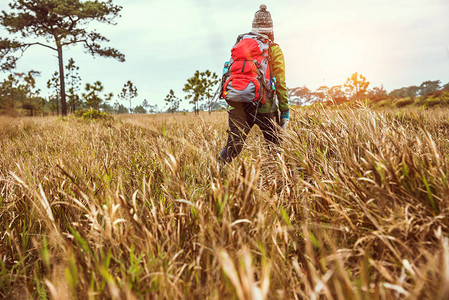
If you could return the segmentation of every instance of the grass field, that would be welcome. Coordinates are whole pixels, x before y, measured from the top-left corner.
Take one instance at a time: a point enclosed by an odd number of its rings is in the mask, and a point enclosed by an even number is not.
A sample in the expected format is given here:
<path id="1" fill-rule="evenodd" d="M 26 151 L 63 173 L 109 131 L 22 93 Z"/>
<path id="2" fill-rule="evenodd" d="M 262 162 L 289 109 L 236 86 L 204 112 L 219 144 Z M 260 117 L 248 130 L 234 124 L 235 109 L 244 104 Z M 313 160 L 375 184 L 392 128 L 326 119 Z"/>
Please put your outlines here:
<path id="1" fill-rule="evenodd" d="M 330 109 L 311 108 L 295 110 L 281 147 L 274 156 L 267 153 L 257 129 L 253 131 L 243 152 L 231 164 L 221 167 L 216 163 L 216 155 L 225 143 L 227 115 L 224 111 L 196 116 L 178 114 L 118 116 L 107 120 L 86 121 L 74 118 L 1 118 L 0 124 L 0 298 L 163 299 L 447 299 L 449 295 L 449 109 L 409 110 Z"/>

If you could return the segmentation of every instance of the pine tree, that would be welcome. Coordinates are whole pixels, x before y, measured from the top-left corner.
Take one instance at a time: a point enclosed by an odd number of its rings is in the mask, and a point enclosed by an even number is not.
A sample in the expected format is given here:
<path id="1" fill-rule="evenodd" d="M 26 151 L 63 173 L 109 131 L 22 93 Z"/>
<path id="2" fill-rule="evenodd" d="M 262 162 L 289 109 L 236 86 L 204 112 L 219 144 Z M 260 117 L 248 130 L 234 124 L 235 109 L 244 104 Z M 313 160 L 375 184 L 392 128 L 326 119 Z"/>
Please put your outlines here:
<path id="1" fill-rule="evenodd" d="M 189 103 L 194 104 L 194 108 L 195 114 L 199 114 L 199 102 L 205 100 L 209 100 L 208 105 L 210 111 L 211 105 L 211 99 L 213 96 L 213 88 L 219 81 L 217 74 L 207 70 L 203 72 L 196 71 L 193 77 L 189 78 L 186 83 L 184 87 L 183 91 L 188 93 L 185 99 L 191 99 Z"/>
<path id="2" fill-rule="evenodd" d="M 4 70 L 9 70 L 14 68 L 19 57 L 32 46 L 38 45 L 52 50 L 57 53 L 59 68 L 59 82 L 62 112 L 63 116 L 67 114 L 63 54 L 63 48 L 76 44 L 82 44 L 91 55 L 97 55 L 105 57 L 111 57 L 123 62 L 125 60 L 124 55 L 114 48 L 102 47 L 99 43 L 108 42 L 108 39 L 94 30 L 88 25 L 93 21 L 115 25 L 114 20 L 119 14 L 122 7 L 113 4 L 112 0 L 103 1 L 99 0 L 92 1 L 72 0 L 15 0 L 9 4 L 11 12 L 2 11 L 0 18 L 0 23 L 11 35 L 19 35 L 17 40 L 4 38 L 0 38 L 0 67 Z M 48 43 L 42 43 L 31 38 L 44 38 Z"/>
<path id="3" fill-rule="evenodd" d="M 349 77 L 344 85 L 346 89 L 349 94 L 351 99 L 356 100 L 360 100 L 364 97 L 366 97 L 367 90 L 370 83 L 369 83 L 363 75 L 359 74 L 356 72 L 350 77 Z"/>
<path id="4" fill-rule="evenodd" d="M 119 98 L 123 99 L 121 100 L 129 101 L 129 112 L 131 113 L 133 112 L 132 103 L 132 99 L 136 97 L 137 97 L 138 93 L 137 92 L 137 87 L 134 86 L 132 82 L 128 80 L 124 85 L 120 94 L 119 93 Z"/>
<path id="5" fill-rule="evenodd" d="M 166 96 L 165 99 L 165 101 L 169 107 L 168 112 L 174 113 L 179 107 L 180 100 L 179 98 L 175 96 L 174 92 L 171 88 L 169 92 Z"/>

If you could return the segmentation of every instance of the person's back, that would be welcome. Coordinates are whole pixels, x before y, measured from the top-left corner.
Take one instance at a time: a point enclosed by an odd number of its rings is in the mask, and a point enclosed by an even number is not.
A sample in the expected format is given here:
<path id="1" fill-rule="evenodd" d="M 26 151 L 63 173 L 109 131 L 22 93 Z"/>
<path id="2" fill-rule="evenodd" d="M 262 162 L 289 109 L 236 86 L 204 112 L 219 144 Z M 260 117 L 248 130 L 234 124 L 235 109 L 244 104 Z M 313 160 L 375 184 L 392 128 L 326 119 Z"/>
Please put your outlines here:
<path id="1" fill-rule="evenodd" d="M 289 121 L 289 109 L 286 82 L 285 81 L 285 65 L 283 53 L 279 45 L 273 43 L 274 39 L 273 24 L 270 13 L 266 10 L 266 5 L 261 5 L 260 10 L 256 12 L 252 25 L 252 32 L 258 34 L 265 36 L 270 39 L 270 46 L 271 70 L 272 74 L 275 78 L 276 86 L 275 96 L 269 97 L 262 103 L 256 107 L 252 103 L 237 105 L 229 109 L 229 134 L 227 143 L 219 155 L 219 160 L 223 162 L 229 162 L 241 152 L 245 140 L 249 132 L 254 125 L 258 125 L 262 132 L 266 141 L 270 144 L 280 145 L 276 121 L 279 120 L 279 125 L 285 129 Z M 277 96 L 279 107 L 276 103 L 276 96 Z M 281 114 L 279 119 L 278 108 Z"/>

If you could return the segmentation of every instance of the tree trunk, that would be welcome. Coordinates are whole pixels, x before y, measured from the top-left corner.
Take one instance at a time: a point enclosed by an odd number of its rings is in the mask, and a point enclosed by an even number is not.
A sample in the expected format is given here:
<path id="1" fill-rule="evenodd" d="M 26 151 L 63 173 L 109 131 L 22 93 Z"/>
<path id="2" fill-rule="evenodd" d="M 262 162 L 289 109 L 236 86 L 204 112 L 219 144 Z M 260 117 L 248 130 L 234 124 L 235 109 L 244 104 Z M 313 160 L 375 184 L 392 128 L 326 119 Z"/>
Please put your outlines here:
<path id="1" fill-rule="evenodd" d="M 63 116 L 66 116 L 67 114 L 66 96 L 65 89 L 64 67 L 63 58 L 62 46 L 58 40 L 56 43 L 57 44 L 57 48 L 59 65 L 60 88 L 61 104 L 61 111 Z"/>
<path id="2" fill-rule="evenodd" d="M 57 95 L 55 100 L 56 100 L 57 115 L 59 116 L 60 109 L 59 106 L 59 96 Z"/>

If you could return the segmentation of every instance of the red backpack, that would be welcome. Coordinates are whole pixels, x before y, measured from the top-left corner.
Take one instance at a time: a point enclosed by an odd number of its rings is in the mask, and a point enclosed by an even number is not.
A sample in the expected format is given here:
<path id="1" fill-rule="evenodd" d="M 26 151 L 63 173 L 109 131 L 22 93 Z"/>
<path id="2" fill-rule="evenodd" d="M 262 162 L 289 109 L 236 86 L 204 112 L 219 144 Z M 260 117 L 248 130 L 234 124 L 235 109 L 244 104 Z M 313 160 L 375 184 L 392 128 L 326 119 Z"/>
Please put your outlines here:
<path id="1" fill-rule="evenodd" d="M 271 73 L 271 52 L 270 47 L 273 43 L 265 36 L 255 33 L 250 32 L 239 36 L 236 43 L 231 50 L 232 56 L 227 67 L 224 72 L 221 85 L 221 97 L 225 99 L 228 104 L 234 107 L 238 106 L 239 104 L 252 103 L 257 106 L 266 102 L 266 99 L 270 99 L 274 96 L 275 80 Z"/>

